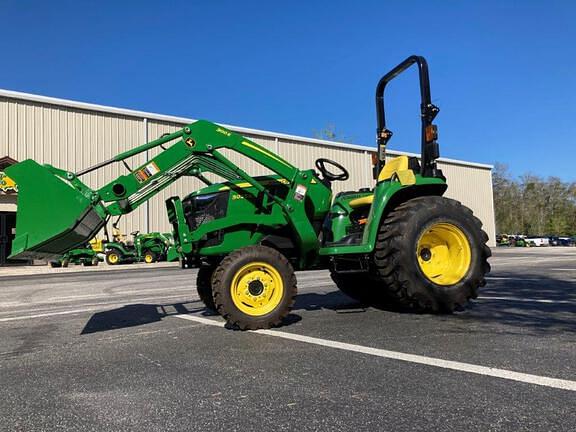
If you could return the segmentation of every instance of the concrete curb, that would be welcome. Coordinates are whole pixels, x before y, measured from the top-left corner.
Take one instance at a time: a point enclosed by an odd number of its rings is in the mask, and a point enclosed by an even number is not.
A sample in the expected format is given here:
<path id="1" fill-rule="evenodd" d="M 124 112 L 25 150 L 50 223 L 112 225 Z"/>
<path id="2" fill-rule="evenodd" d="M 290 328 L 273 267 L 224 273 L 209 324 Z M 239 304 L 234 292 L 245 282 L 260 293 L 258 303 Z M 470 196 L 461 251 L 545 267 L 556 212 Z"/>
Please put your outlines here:
<path id="1" fill-rule="evenodd" d="M 150 264 L 138 263 L 117 265 L 111 266 L 101 262 L 98 266 L 91 267 L 87 267 L 80 265 L 72 265 L 67 268 L 52 268 L 48 265 L 21 266 L 5 267 L 0 267 L 0 277 L 7 277 L 27 275 L 57 274 L 68 273 L 111 271 L 122 271 L 133 270 L 135 271 L 144 269 L 148 270 L 166 268 L 179 268 L 180 264 L 177 262 L 159 262 L 161 263 Z"/>

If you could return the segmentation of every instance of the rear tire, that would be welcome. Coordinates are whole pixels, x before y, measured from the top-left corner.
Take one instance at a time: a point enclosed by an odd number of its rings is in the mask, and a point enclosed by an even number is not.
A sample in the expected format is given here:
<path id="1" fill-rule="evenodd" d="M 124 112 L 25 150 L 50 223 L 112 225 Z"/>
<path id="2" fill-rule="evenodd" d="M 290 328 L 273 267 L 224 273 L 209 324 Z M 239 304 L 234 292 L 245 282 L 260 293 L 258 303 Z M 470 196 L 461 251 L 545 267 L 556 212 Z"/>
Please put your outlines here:
<path id="1" fill-rule="evenodd" d="M 150 250 L 146 250 L 143 255 L 144 262 L 147 264 L 151 264 L 157 261 L 157 257 L 155 253 L 154 252 Z"/>
<path id="2" fill-rule="evenodd" d="M 242 248 L 231 253 L 223 259 L 215 270 L 212 277 L 212 287 L 215 305 L 219 314 L 225 318 L 230 326 L 243 330 L 251 330 L 274 327 L 280 324 L 290 311 L 295 299 L 297 288 L 296 278 L 292 266 L 286 257 L 276 250 L 262 245 L 256 245 Z"/>
<path id="3" fill-rule="evenodd" d="M 208 310 L 216 312 L 217 308 L 214 302 L 211 279 L 214 272 L 214 267 L 208 266 L 202 266 L 199 270 L 197 276 L 196 285 L 198 294 L 200 299 Z"/>
<path id="4" fill-rule="evenodd" d="M 482 229 L 480 220 L 472 215 L 472 211 L 457 201 L 437 196 L 427 196 L 412 199 L 400 205 L 386 216 L 380 228 L 373 257 L 377 276 L 384 284 L 389 294 L 402 305 L 416 311 L 425 312 L 452 312 L 463 308 L 469 299 L 476 298 L 480 287 L 485 285 L 485 275 L 491 270 L 487 260 L 492 254 L 486 243 L 489 238 Z"/>

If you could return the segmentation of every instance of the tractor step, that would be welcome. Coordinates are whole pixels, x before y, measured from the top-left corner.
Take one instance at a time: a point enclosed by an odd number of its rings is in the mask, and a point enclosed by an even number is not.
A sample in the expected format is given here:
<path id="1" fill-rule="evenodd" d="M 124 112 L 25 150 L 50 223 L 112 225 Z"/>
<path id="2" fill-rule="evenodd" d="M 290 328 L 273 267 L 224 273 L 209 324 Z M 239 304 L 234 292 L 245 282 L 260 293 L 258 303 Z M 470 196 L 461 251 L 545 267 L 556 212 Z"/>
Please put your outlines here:
<path id="1" fill-rule="evenodd" d="M 340 274 L 359 273 L 365 273 L 369 272 L 370 268 L 370 260 L 369 256 L 365 255 L 360 255 L 356 256 L 350 256 L 334 258 L 332 260 L 332 265 L 333 271 Z"/>

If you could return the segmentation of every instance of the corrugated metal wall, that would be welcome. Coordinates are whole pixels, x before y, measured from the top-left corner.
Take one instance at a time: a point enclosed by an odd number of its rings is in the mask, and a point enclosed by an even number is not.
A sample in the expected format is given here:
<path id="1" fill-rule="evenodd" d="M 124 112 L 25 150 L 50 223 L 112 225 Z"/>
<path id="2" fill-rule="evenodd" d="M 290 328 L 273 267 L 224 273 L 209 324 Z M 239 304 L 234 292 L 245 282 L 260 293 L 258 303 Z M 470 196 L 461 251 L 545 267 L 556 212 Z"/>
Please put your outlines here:
<path id="1" fill-rule="evenodd" d="M 76 171 L 112 157 L 145 141 L 143 120 L 124 116 L 112 115 L 100 112 L 75 110 L 64 107 L 6 98 L 0 98 L 1 123 L 8 126 L 1 130 L 2 143 L 0 147 L 2 156 L 8 155 L 16 160 L 33 159 L 40 163 L 48 163 L 60 168 Z M 120 164 L 113 164 L 82 177 L 83 182 L 97 189 L 127 170 Z M 122 228 L 130 232 L 145 225 L 145 208 L 139 208 L 123 221 Z M 144 163 L 146 156 L 138 156 L 133 159 L 135 166 Z"/>
<path id="2" fill-rule="evenodd" d="M 483 224 L 483 228 L 489 236 L 491 246 L 495 246 L 495 225 L 492 186 L 491 169 L 469 167 L 453 163 L 439 162 L 439 167 L 443 172 L 446 177 L 448 185 L 448 189 L 444 196 L 458 200 L 474 211 L 475 216 L 479 218 Z"/>
<path id="3" fill-rule="evenodd" d="M 178 129 L 188 122 L 184 119 L 164 120 L 166 116 L 157 115 L 77 103 L 27 95 L 13 97 L 0 95 L 0 157 L 9 156 L 17 160 L 31 158 L 40 162 L 75 171 L 108 159 L 137 145 Z M 349 182 L 334 182 L 335 192 L 358 189 L 372 185 L 370 154 L 369 148 L 337 145 L 327 142 L 252 130 L 239 130 L 243 135 L 277 153 L 297 167 L 312 168 L 317 158 L 324 157 L 341 162 L 352 173 Z M 459 200 L 471 208 L 484 223 L 484 227 L 493 242 L 495 235 L 490 167 L 474 166 L 446 161 L 441 161 L 440 165 L 449 182 L 448 196 Z M 128 233 L 135 230 L 146 231 L 169 231 L 170 227 L 166 219 L 164 203 L 166 198 L 176 195 L 183 196 L 201 186 L 199 181 L 192 179 L 181 179 L 133 213 L 123 218 L 121 228 Z M 83 181 L 93 188 L 99 187 L 126 171 L 122 164 L 114 164 L 83 177 Z M 230 153 L 231 160 L 253 175 L 266 174 L 261 166 L 236 154 Z M 128 161 L 133 168 L 156 154 L 157 150 L 151 150 L 148 155 L 140 155 Z"/>

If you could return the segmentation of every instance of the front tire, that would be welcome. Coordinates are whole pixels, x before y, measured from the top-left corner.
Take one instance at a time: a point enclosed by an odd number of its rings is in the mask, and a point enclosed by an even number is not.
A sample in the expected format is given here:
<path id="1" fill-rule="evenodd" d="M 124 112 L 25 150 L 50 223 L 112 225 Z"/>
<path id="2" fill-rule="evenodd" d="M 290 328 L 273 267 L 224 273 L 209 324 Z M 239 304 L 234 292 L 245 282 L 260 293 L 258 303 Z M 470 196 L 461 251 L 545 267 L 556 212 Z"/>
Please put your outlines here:
<path id="1" fill-rule="evenodd" d="M 290 311 L 293 304 L 297 290 L 296 279 L 292 266 L 286 257 L 276 250 L 262 245 L 256 245 L 239 249 L 231 253 L 222 260 L 214 272 L 212 279 L 212 287 L 215 305 L 219 314 L 223 316 L 231 326 L 244 330 L 251 330 L 274 327 L 280 324 Z"/>
<path id="2" fill-rule="evenodd" d="M 120 263 L 120 254 L 115 250 L 110 250 L 106 252 L 106 261 L 108 265 L 116 265 Z"/>
<path id="3" fill-rule="evenodd" d="M 154 252 L 150 250 L 146 250 L 143 257 L 146 264 L 151 264 L 157 261 L 157 257 L 155 253 Z"/>
<path id="4" fill-rule="evenodd" d="M 479 288 L 485 285 L 485 275 L 491 270 L 487 260 L 492 253 L 486 244 L 488 237 L 482 229 L 480 220 L 473 216 L 472 211 L 457 201 L 437 196 L 427 196 L 412 199 L 400 205 L 386 216 L 380 228 L 373 258 L 377 276 L 384 284 L 388 291 L 401 305 L 416 311 L 427 312 L 452 312 L 463 308 L 470 299 L 477 297 Z"/>

